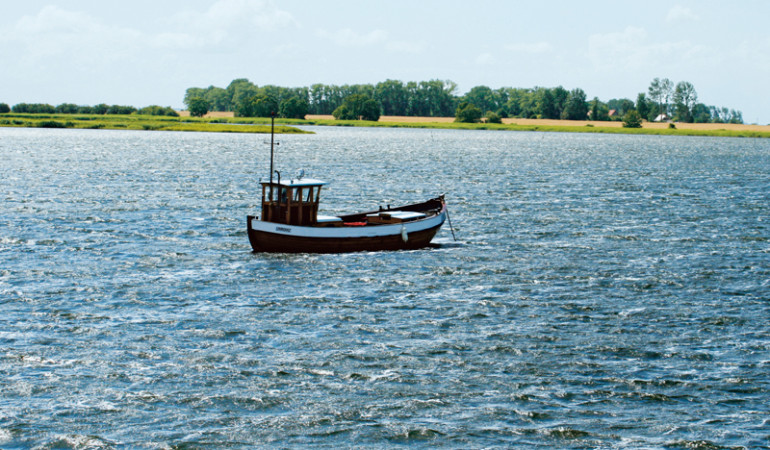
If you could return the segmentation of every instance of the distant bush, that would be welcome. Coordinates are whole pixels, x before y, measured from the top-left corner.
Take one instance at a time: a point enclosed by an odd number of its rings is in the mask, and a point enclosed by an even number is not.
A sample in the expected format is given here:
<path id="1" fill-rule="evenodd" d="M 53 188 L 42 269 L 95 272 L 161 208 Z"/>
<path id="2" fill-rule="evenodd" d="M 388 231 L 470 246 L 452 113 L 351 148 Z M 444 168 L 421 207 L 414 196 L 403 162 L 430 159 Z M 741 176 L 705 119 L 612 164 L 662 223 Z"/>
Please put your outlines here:
<path id="1" fill-rule="evenodd" d="M 107 114 L 110 107 L 103 103 L 101 104 L 95 105 L 92 110 L 92 113 L 95 114 L 103 115 Z"/>
<path id="2" fill-rule="evenodd" d="M 345 98 L 341 106 L 334 110 L 332 114 L 336 120 L 357 120 L 378 121 L 380 117 L 380 107 L 377 102 L 367 95 L 363 94 L 354 94 Z"/>
<path id="3" fill-rule="evenodd" d="M 107 109 L 106 114 L 117 115 L 127 115 L 135 113 L 137 109 L 131 106 L 112 105 Z"/>
<path id="4" fill-rule="evenodd" d="M 481 119 L 482 113 L 480 109 L 473 104 L 468 102 L 463 102 L 459 104 L 456 110 L 455 118 L 455 122 L 462 123 L 473 123 L 477 122 Z"/>
<path id="5" fill-rule="evenodd" d="M 169 107 L 163 107 L 155 105 L 151 105 L 138 110 L 137 113 L 143 115 L 165 116 L 174 117 L 178 117 L 179 115 L 173 108 Z"/>
<path id="6" fill-rule="evenodd" d="M 630 110 L 624 115 L 623 122 L 623 128 L 642 128 L 642 118 L 638 111 L 634 110 Z"/>
<path id="7" fill-rule="evenodd" d="M 10 106 L 5 103 L 0 103 L 0 114 L 10 112 Z"/>
<path id="8" fill-rule="evenodd" d="M 494 112 L 490 111 L 488 111 L 485 116 L 487 124 L 488 123 L 493 123 L 500 124 L 502 123 L 502 119 L 499 115 Z"/>
<path id="9" fill-rule="evenodd" d="M 12 111 L 15 113 L 42 114 L 55 114 L 55 109 L 52 105 L 48 104 L 34 104 L 20 103 L 13 106 Z"/>
<path id="10" fill-rule="evenodd" d="M 281 117 L 286 118 L 304 119 L 308 112 L 309 106 L 307 100 L 297 97 L 292 97 L 281 102 L 279 108 L 279 113 Z"/>
<path id="11" fill-rule="evenodd" d="M 201 97 L 194 97 L 187 102 L 189 111 L 191 116 L 196 117 L 202 117 L 209 112 L 210 106 L 208 101 Z"/>
<path id="12" fill-rule="evenodd" d="M 58 121 L 52 120 L 45 120 L 37 123 L 36 126 L 40 128 L 67 128 L 67 124 Z"/>
<path id="13" fill-rule="evenodd" d="M 79 109 L 79 106 L 74 104 L 68 103 L 64 103 L 59 105 L 55 107 L 55 112 L 59 114 L 74 114 L 78 113 Z"/>

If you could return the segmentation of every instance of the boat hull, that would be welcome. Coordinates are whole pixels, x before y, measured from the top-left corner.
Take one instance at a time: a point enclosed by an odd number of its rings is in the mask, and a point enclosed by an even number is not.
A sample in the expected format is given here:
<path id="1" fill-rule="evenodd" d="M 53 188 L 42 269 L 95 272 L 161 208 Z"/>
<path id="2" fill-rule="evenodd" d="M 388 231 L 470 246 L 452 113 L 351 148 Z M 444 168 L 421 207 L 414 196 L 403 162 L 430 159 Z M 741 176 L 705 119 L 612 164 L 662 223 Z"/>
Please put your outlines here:
<path id="1" fill-rule="evenodd" d="M 365 251 L 410 250 L 428 246 L 446 219 L 445 205 L 439 213 L 424 219 L 396 224 L 370 226 L 320 227 L 294 226 L 261 221 L 255 216 L 247 216 L 247 229 L 250 242 L 254 252 L 306 253 L 341 253 Z"/>

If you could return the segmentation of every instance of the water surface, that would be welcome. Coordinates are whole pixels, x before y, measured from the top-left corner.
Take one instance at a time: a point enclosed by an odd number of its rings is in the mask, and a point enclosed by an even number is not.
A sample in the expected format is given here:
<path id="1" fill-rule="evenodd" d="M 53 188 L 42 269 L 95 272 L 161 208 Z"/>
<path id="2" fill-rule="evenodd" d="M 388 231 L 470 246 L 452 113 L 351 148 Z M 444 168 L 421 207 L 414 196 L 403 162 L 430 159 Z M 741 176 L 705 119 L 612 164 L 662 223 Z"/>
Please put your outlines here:
<path id="1" fill-rule="evenodd" d="M 252 254 L 245 231 L 245 215 L 257 211 L 258 180 L 268 177 L 269 151 L 263 137 L 197 133 L 0 129 L 0 448 L 121 448 L 311 446 L 373 447 L 758 448 L 770 443 L 770 253 L 770 145 L 767 140 L 478 131 L 314 128 L 315 135 L 281 136 L 275 165 L 286 177 L 299 169 L 331 183 L 322 193 L 322 213 L 334 214 L 413 202 L 446 193 L 457 242 L 446 223 L 432 248 L 417 251 L 331 255 Z"/>

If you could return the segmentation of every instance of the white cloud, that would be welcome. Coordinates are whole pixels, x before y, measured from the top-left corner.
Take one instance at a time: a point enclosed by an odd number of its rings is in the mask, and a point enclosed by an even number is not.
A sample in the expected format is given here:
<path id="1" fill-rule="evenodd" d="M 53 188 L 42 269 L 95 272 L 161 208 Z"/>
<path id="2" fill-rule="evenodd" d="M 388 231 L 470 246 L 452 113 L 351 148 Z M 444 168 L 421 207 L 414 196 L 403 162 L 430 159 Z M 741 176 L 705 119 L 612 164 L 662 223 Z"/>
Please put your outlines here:
<path id="1" fill-rule="evenodd" d="M 225 45 L 236 45 L 260 33 L 271 32 L 290 27 L 301 28 L 299 24 L 290 13 L 280 9 L 270 0 L 219 0 L 204 12 L 196 11 L 183 11 L 176 14 L 170 19 L 171 28 L 181 31 L 165 35 L 170 41 L 158 41 L 163 46 L 170 46 L 177 42 L 179 48 L 183 49 L 196 48 L 213 48 Z"/>
<path id="2" fill-rule="evenodd" d="M 180 37 L 187 34 L 193 42 L 207 42 L 214 45 L 228 41 L 239 41 L 260 32 L 269 32 L 283 28 L 300 26 L 291 14 L 278 8 L 272 0 L 220 0 L 215 3 L 205 12 L 193 11 L 185 11 L 178 13 L 171 18 L 171 23 L 174 28 L 185 31 L 179 33 Z"/>
<path id="3" fill-rule="evenodd" d="M 16 24 L 15 30 L 11 35 L 13 40 L 20 44 L 23 50 L 23 61 L 33 64 L 43 58 L 71 58 L 71 62 L 79 62 L 99 60 L 112 60 L 120 58 L 146 40 L 141 33 L 133 29 L 111 26 L 85 13 L 65 10 L 55 6 L 45 6 L 36 16 L 23 16 Z"/>
<path id="4" fill-rule="evenodd" d="M 552 45 L 544 41 L 533 43 L 519 43 L 509 44 L 504 47 L 507 50 L 518 53 L 538 54 L 547 53 L 553 51 Z"/>
<path id="5" fill-rule="evenodd" d="M 494 58 L 492 54 L 488 53 L 482 53 L 476 57 L 475 62 L 478 65 L 489 65 L 493 63 L 494 62 Z"/>
<path id="6" fill-rule="evenodd" d="M 31 67 L 55 67 L 57 63 L 77 71 L 85 71 L 92 67 L 102 68 L 109 62 L 116 62 L 122 66 L 131 62 L 146 63 L 155 57 L 164 62 L 175 55 L 168 51 L 234 51 L 242 48 L 241 43 L 261 32 L 269 32 L 282 27 L 300 27 L 292 15 L 277 8 L 272 0 L 219 0 L 204 12 L 192 11 L 179 12 L 167 20 L 161 32 L 149 31 L 108 23 L 85 12 L 68 10 L 58 6 L 50 5 L 43 8 L 34 15 L 23 16 L 16 23 L 5 44 L 0 44 L 2 53 L 13 52 L 18 63 Z"/>
<path id="7" fill-rule="evenodd" d="M 745 65 L 747 71 L 750 71 L 765 79 L 770 73 L 770 37 L 763 39 L 746 40 L 737 45 L 733 55 Z"/>
<path id="8" fill-rule="evenodd" d="M 387 41 L 388 33 L 382 30 L 374 30 L 367 33 L 360 33 L 348 28 L 331 32 L 324 30 L 319 30 L 318 35 L 323 38 L 330 40 L 340 46 L 349 47 L 365 47 L 379 44 L 383 44 Z"/>
<path id="9" fill-rule="evenodd" d="M 674 5 L 669 11 L 665 19 L 669 22 L 692 21 L 697 21 L 701 18 L 689 8 L 684 7 L 680 5 Z"/>
<path id="10" fill-rule="evenodd" d="M 317 30 L 316 35 L 323 39 L 328 40 L 341 47 L 354 48 L 375 47 L 379 47 L 392 53 L 407 54 L 420 54 L 425 52 L 429 45 L 423 40 L 412 41 L 396 40 L 390 40 L 390 33 L 381 29 L 377 29 L 367 32 L 359 32 L 346 27 L 335 31 L 330 31 L 323 29 Z"/>
<path id="11" fill-rule="evenodd" d="M 627 27 L 623 32 L 596 34 L 589 37 L 588 48 L 588 55 L 596 71 L 612 71 L 617 73 L 624 70 L 633 71 L 646 70 L 652 67 L 667 67 L 672 68 L 682 65 L 702 64 L 704 60 L 709 59 L 709 52 L 702 46 L 694 44 L 688 41 L 668 42 L 650 42 L 646 30 L 636 27 Z"/>
<path id="12" fill-rule="evenodd" d="M 410 42 L 412 41 L 391 41 L 386 44 L 386 48 L 390 51 L 397 53 L 402 53 L 419 54 L 425 52 L 428 46 L 425 41 Z"/>

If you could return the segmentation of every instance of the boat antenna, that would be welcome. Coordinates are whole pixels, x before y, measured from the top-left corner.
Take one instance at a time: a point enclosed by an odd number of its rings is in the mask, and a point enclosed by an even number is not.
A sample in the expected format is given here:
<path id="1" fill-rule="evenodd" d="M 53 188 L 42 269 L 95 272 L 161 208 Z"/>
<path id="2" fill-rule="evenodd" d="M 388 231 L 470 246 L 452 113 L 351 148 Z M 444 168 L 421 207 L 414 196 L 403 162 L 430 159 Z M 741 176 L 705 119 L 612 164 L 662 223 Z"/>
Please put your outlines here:
<path id="1" fill-rule="evenodd" d="M 274 130 L 275 112 L 271 112 L 270 117 L 271 115 L 271 131 L 270 154 L 270 178 L 271 190 L 272 188 L 273 179 L 274 163 Z"/>
<path id="2" fill-rule="evenodd" d="M 270 190 L 269 197 L 271 202 L 273 198 L 273 183 L 274 161 L 274 146 L 280 144 L 275 143 L 274 136 L 274 125 L 276 113 L 275 111 L 271 111 L 270 115 L 271 119 L 271 129 L 270 152 Z M 280 177 L 279 182 L 280 184 Z"/>

